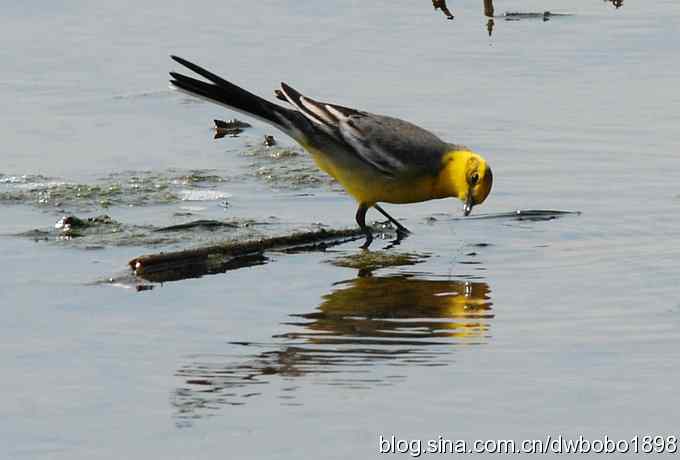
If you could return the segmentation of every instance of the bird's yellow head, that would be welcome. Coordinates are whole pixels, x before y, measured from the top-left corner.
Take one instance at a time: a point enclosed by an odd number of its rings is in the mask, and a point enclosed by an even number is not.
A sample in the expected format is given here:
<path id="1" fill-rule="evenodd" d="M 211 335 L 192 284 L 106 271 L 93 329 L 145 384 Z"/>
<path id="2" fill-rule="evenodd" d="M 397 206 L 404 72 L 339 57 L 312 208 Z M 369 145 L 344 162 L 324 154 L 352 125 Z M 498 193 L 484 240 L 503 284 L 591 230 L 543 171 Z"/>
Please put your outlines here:
<path id="1" fill-rule="evenodd" d="M 464 215 L 468 216 L 473 206 L 483 203 L 491 191 L 493 180 L 492 172 L 485 159 L 479 155 L 466 149 L 454 149 L 443 156 L 443 167 L 439 175 L 440 187 L 446 196 L 453 196 L 459 198 L 464 204 Z"/>

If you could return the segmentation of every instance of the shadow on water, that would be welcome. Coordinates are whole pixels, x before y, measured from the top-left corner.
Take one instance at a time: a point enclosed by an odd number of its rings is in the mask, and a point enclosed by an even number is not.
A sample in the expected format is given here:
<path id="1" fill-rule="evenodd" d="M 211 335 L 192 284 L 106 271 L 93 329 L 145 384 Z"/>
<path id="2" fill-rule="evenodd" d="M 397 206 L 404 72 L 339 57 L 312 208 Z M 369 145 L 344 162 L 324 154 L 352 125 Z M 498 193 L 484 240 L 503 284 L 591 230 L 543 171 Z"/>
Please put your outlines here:
<path id="1" fill-rule="evenodd" d="M 484 344 L 488 340 L 490 323 L 494 316 L 489 286 L 486 282 L 455 279 L 424 279 L 412 274 L 396 274 L 387 276 L 361 276 L 337 283 L 334 290 L 324 296 L 319 306 L 312 312 L 291 315 L 291 320 L 283 323 L 289 330 L 273 337 L 274 343 L 237 343 L 247 348 L 262 350 L 250 356 L 213 355 L 193 357 L 192 362 L 176 371 L 183 382 L 173 395 L 178 425 L 190 424 L 191 420 L 213 415 L 215 411 L 227 405 L 244 405 L 251 398 L 263 394 L 268 384 L 283 383 L 278 397 L 283 405 L 301 405 L 296 400 L 297 379 L 304 378 L 304 383 L 315 383 L 361 389 L 390 385 L 404 380 L 410 371 L 399 367 L 424 366 L 446 366 L 453 363 L 452 355 L 463 346 Z"/>

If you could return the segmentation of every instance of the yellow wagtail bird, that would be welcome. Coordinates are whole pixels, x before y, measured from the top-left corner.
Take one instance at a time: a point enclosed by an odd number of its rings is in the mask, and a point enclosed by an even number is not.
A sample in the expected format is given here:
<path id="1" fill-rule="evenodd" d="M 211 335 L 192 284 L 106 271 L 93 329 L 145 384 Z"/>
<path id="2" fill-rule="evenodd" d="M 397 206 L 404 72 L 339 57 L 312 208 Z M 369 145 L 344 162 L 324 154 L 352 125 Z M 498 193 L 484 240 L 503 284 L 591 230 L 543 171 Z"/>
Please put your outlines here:
<path id="1" fill-rule="evenodd" d="M 406 235 L 409 231 L 377 204 L 381 202 L 404 204 L 451 197 L 459 198 L 464 204 L 464 215 L 468 215 L 474 205 L 482 203 L 490 192 L 493 180 L 491 169 L 483 158 L 461 145 L 447 143 L 428 131 L 403 120 L 313 100 L 303 95 L 283 82 L 275 93 L 277 97 L 289 103 L 294 109 L 286 108 L 263 99 L 180 57 L 172 56 L 174 60 L 208 80 L 208 82 L 171 72 L 173 86 L 192 95 L 203 98 L 257 118 L 276 127 L 291 137 L 307 150 L 320 168 L 338 181 L 358 202 L 356 221 L 366 236 L 365 249 L 371 244 L 372 234 L 365 222 L 366 211 L 373 206 L 397 227 L 399 236 Z"/>

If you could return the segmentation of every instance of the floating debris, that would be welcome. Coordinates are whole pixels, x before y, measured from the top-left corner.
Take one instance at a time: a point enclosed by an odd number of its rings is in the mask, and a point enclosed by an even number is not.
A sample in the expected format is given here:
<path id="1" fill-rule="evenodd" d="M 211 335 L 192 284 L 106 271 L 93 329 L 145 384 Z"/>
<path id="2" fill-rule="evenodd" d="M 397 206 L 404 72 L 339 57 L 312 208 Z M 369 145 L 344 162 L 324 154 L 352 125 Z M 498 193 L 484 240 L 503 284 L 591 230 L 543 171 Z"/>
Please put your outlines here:
<path id="1" fill-rule="evenodd" d="M 92 228 L 105 226 L 109 228 L 109 231 L 114 232 L 118 231 L 120 227 L 120 224 L 107 215 L 103 215 L 82 219 L 72 215 L 68 215 L 63 217 L 55 223 L 54 227 L 59 233 L 59 239 L 70 239 L 84 236 L 83 233 Z"/>
<path id="2" fill-rule="evenodd" d="M 271 147 L 277 144 L 273 135 L 265 135 L 264 137 L 264 141 L 263 143 L 265 147 Z"/>
<path id="3" fill-rule="evenodd" d="M 553 17 L 572 16 L 572 13 L 557 13 L 549 11 L 545 11 L 543 12 L 506 12 L 503 17 L 504 17 L 506 21 L 516 21 L 524 19 L 542 19 L 543 21 L 547 21 Z"/>
<path id="4" fill-rule="evenodd" d="M 435 10 L 441 10 L 448 20 L 452 20 L 454 19 L 454 15 L 453 14 L 448 8 L 446 4 L 446 0 L 432 0 L 432 3 Z"/>
<path id="5" fill-rule="evenodd" d="M 99 215 L 101 216 L 91 217 L 83 220 L 75 216 L 65 216 L 56 223 L 54 228 L 62 230 L 68 228 L 85 228 L 101 224 L 109 225 L 114 223 L 110 216 L 106 215 Z"/>
<path id="6" fill-rule="evenodd" d="M 135 288 L 137 292 L 141 292 L 150 290 L 154 289 L 155 286 L 154 285 L 146 284 L 139 284 L 135 286 Z"/>
<path id="7" fill-rule="evenodd" d="M 234 119 L 227 121 L 216 119 L 214 120 L 215 126 L 214 131 L 215 129 L 214 139 L 219 139 L 224 137 L 228 135 L 231 137 L 235 137 L 243 131 L 243 129 L 251 127 L 249 123 L 244 122 L 234 118 Z"/>

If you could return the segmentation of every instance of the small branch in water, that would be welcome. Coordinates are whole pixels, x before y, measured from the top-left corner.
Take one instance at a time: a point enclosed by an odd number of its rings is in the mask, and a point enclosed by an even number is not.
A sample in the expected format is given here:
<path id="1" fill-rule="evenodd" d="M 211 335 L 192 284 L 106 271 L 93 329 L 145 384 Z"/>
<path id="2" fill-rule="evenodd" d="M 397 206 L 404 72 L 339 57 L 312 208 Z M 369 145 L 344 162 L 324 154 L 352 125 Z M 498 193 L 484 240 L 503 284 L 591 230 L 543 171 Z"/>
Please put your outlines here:
<path id="1" fill-rule="evenodd" d="M 566 16 L 571 16 L 571 13 L 557 13 L 549 11 L 545 11 L 543 12 L 507 12 L 503 15 L 506 21 L 517 21 L 523 19 L 543 19 L 543 21 L 549 21 L 551 17 Z"/>
<path id="2" fill-rule="evenodd" d="M 509 219 L 523 221 L 545 221 L 559 218 L 570 215 L 578 216 L 582 215 L 580 211 L 545 210 L 528 209 L 524 210 L 518 209 L 517 211 L 489 214 L 483 214 L 467 217 L 457 217 L 453 220 L 462 220 L 464 221 L 488 219 Z"/>

